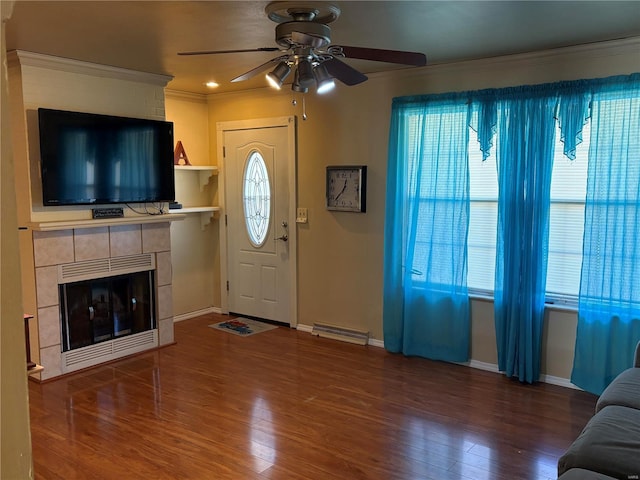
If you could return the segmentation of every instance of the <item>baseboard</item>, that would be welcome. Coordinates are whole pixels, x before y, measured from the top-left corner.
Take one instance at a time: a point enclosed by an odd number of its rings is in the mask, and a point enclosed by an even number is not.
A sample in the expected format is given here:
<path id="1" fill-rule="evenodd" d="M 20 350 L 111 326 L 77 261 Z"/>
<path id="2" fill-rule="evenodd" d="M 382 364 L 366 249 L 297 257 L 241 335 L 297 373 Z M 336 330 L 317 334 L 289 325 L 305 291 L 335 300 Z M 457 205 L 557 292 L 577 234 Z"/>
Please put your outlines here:
<path id="1" fill-rule="evenodd" d="M 570 380 L 565 378 L 548 375 L 540 375 L 540 381 L 546 383 L 577 390 L 582 390 L 582 389 L 573 384 Z"/>
<path id="2" fill-rule="evenodd" d="M 551 384 L 572 389 L 581 390 L 580 388 L 571 383 L 569 379 L 544 374 L 540 376 L 540 382 Z M 457 364 L 477 369 L 499 374 L 503 374 L 499 370 L 497 365 L 472 359 L 468 362 L 461 362 Z M 375 347 L 384 348 L 384 341 L 376 339 L 370 338 L 369 339 L 367 344 Z M 303 332 L 311 333 L 313 329 L 313 326 L 298 324 L 296 328 Z"/>
<path id="3" fill-rule="evenodd" d="M 473 359 L 468 362 L 459 363 L 460 365 L 469 366 L 469 367 L 494 373 L 500 373 L 497 365 L 485 362 L 478 361 Z"/>
<path id="4" fill-rule="evenodd" d="M 578 390 L 582 390 L 573 384 L 572 384 L 570 380 L 565 378 L 549 375 L 541 374 L 539 380 L 541 382 Z M 495 373 L 499 373 L 501 374 L 504 372 L 500 372 L 497 365 L 489 363 L 473 360 L 469 361 L 471 362 L 461 363 L 461 365 L 465 365 L 470 367 Z"/>
<path id="5" fill-rule="evenodd" d="M 185 314 L 174 315 L 173 319 L 174 323 L 186 320 L 210 313 L 216 313 L 221 314 L 222 312 L 219 307 L 211 307 L 199 310 L 191 312 L 183 313 Z"/>

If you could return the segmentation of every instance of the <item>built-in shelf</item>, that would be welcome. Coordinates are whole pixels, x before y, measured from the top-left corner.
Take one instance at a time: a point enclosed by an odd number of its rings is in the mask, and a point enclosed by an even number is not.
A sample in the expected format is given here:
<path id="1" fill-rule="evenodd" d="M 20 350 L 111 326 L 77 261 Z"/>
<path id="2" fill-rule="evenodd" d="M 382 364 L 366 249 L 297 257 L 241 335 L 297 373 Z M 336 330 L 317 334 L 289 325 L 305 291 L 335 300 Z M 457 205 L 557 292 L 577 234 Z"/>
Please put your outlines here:
<path id="1" fill-rule="evenodd" d="M 220 211 L 220 207 L 214 206 L 199 206 L 195 207 L 186 207 L 179 209 L 169 210 L 172 212 L 179 212 L 183 214 L 200 213 L 201 227 L 203 228 L 210 223 L 215 213 L 216 212 Z"/>
<path id="2" fill-rule="evenodd" d="M 187 213 L 210 212 L 215 212 L 220 210 L 220 207 L 214 206 L 200 206 L 196 207 L 185 207 L 181 209 L 170 210 L 173 212 L 179 212 L 187 214 Z"/>
<path id="3" fill-rule="evenodd" d="M 175 165 L 174 167 L 176 172 L 179 171 L 198 171 L 199 175 L 199 182 L 201 191 L 208 183 L 210 178 L 214 175 L 218 175 L 218 167 L 211 165 L 206 166 L 190 165 Z"/>
<path id="4" fill-rule="evenodd" d="M 108 226 L 127 225 L 137 224 L 160 223 L 183 220 L 186 216 L 183 212 L 178 213 L 170 213 L 166 214 L 133 216 L 114 218 L 90 219 L 84 219 L 53 221 L 31 222 L 27 225 L 31 230 L 44 231 L 65 230 L 77 228 L 92 228 Z"/>
<path id="5" fill-rule="evenodd" d="M 199 186 L 201 192 L 204 190 L 213 176 L 218 174 L 218 167 L 213 165 L 175 165 L 174 167 L 176 172 L 180 171 L 187 172 L 195 172 L 198 174 Z M 220 207 L 208 205 L 204 205 L 200 206 L 192 206 L 179 209 L 171 210 L 171 212 L 178 212 L 182 214 L 187 214 L 200 213 L 201 227 L 204 230 L 207 225 L 211 223 L 215 213 L 219 211 Z"/>
<path id="6" fill-rule="evenodd" d="M 40 365 L 36 364 L 36 366 L 31 368 L 27 370 L 27 375 L 32 375 L 40 372 L 44 370 L 44 367 Z"/>

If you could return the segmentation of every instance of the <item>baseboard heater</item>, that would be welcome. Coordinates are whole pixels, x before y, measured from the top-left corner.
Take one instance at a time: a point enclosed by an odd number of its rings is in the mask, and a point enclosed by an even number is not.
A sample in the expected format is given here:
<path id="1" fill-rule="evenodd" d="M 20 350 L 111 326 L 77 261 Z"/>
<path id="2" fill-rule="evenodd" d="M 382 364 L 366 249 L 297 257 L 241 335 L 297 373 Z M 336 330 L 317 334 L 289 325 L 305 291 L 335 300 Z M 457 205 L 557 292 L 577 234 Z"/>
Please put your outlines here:
<path id="1" fill-rule="evenodd" d="M 333 339 L 360 345 L 367 345 L 368 343 L 369 332 L 360 331 L 326 324 L 314 323 L 311 333 L 316 336 Z"/>

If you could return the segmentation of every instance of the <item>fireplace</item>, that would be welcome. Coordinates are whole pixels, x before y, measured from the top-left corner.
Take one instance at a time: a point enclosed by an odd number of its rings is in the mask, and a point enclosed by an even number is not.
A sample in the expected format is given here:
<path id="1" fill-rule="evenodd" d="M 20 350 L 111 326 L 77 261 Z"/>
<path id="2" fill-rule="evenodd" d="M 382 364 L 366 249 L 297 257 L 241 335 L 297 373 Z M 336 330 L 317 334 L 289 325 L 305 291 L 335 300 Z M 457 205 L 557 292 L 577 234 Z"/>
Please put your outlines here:
<path id="1" fill-rule="evenodd" d="M 155 254 L 140 254 L 138 255 L 90 260 L 58 265 L 58 282 L 62 372 L 66 373 L 112 360 L 158 346 L 155 298 Z"/>
<path id="2" fill-rule="evenodd" d="M 147 223 L 121 224 L 83 228 L 62 228 L 55 230 L 36 230 L 32 231 L 35 282 L 37 298 L 36 334 L 31 337 L 32 358 L 45 369 L 39 374 L 41 381 L 137 353 L 173 343 L 173 323 L 170 223 L 153 217 Z"/>
<path id="3" fill-rule="evenodd" d="M 125 336 L 143 332 L 156 328 L 155 321 L 154 284 L 152 270 L 122 275 L 62 284 L 59 288 L 60 293 L 62 348 L 63 352 L 96 344 Z"/>

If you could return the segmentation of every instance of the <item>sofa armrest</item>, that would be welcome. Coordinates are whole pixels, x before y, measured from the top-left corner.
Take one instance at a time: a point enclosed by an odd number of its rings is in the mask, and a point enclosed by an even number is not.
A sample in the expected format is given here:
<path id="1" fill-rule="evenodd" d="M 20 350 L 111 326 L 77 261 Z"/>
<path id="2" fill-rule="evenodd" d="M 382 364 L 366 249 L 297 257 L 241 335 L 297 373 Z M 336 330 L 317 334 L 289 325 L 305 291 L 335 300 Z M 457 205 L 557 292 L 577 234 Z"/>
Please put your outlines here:
<path id="1" fill-rule="evenodd" d="M 640 343 L 639 341 L 636 347 L 634 361 L 634 367 L 639 368 L 640 368 Z"/>

